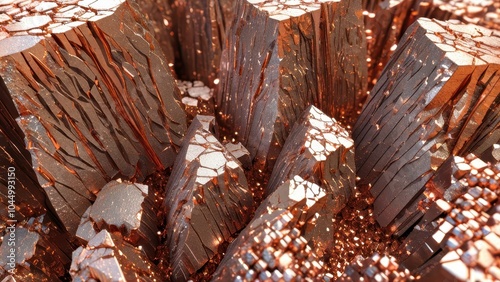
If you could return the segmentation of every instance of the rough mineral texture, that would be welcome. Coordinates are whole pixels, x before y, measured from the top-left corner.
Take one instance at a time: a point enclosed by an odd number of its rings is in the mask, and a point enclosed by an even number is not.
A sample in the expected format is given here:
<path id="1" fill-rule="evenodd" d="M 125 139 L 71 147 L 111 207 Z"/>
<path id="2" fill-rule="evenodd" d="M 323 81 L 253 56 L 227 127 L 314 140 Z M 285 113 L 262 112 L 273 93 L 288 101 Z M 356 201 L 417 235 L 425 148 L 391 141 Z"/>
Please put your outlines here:
<path id="1" fill-rule="evenodd" d="M 73 254 L 70 272 L 73 281 L 163 281 L 159 275 L 155 265 L 151 263 L 143 253 L 123 240 L 119 235 L 112 234 L 105 230 L 104 229 L 89 241 L 86 247 L 79 247 Z"/>
<path id="2" fill-rule="evenodd" d="M 366 259 L 359 255 L 352 264 L 346 267 L 345 271 L 341 278 L 336 281 L 343 282 L 352 281 L 354 282 L 369 281 L 373 282 L 378 281 L 414 281 L 415 279 L 406 268 L 399 265 L 396 258 L 390 255 L 381 255 L 375 252 L 371 257 Z"/>
<path id="3" fill-rule="evenodd" d="M 372 89 L 386 64 L 394 51 L 401 36 L 404 32 L 404 25 L 409 18 L 412 6 L 415 0 L 393 0 L 389 1 L 379 0 L 363 0 L 364 19 L 366 34 L 367 49 L 368 57 L 367 61 L 368 69 L 368 89 Z"/>
<path id="4" fill-rule="evenodd" d="M 232 0 L 171 0 L 172 16 L 175 25 L 173 28 L 178 41 L 181 62 L 176 68 L 180 77 L 189 80 L 199 80 L 211 87 L 215 86 L 214 81 L 217 77 L 220 61 L 222 48 L 226 39 L 226 30 L 233 19 L 236 1 Z"/>
<path id="5" fill-rule="evenodd" d="M 428 281 L 475 281 L 489 281 L 499 279 L 498 265 L 497 261 L 500 230 L 498 226 L 499 208 L 497 203 L 500 174 L 500 168 L 498 164 L 492 165 L 484 162 L 471 154 L 465 158 L 453 157 L 452 174 L 454 180 L 450 182 L 444 191 L 440 187 L 444 182 L 434 183 L 432 180 L 426 191 L 428 198 L 439 198 L 427 208 L 424 200 L 421 205 L 425 210 L 425 214 L 408 236 L 402 246 L 402 251 L 399 259 L 403 265 L 417 274 L 435 278 L 424 278 Z M 447 178 L 448 174 L 444 169 L 441 173 Z"/>
<path id="6" fill-rule="evenodd" d="M 313 242 L 315 231 L 321 230 L 332 238 L 332 230 L 321 224 L 317 224 L 318 212 L 326 208 L 327 203 L 326 190 L 297 176 L 282 185 L 261 204 L 255 213 L 255 217 L 230 245 L 223 260 L 214 275 L 213 281 L 256 281 L 254 280 L 267 281 L 317 281 L 314 279 L 333 278 L 330 274 L 326 273 L 323 262 L 317 257 L 317 251 Z"/>
<path id="7" fill-rule="evenodd" d="M 479 1 L 475 0 L 464 0 L 460 1 L 452 0 L 426 0 L 418 2 L 418 7 L 416 10 L 416 14 L 421 17 L 435 18 L 441 20 L 455 19 L 465 23 L 477 24 L 488 28 L 500 30 L 500 1 L 496 0 L 483 0 Z"/>
<path id="8" fill-rule="evenodd" d="M 239 161 L 224 148 L 213 135 L 211 131 L 214 121 L 214 117 L 198 115 L 190 126 L 182 145 L 182 148 L 175 162 L 166 190 L 165 204 L 167 217 L 167 239 L 166 243 L 170 251 L 170 262 L 172 266 L 172 280 L 187 280 L 195 271 L 199 269 L 218 252 L 218 247 L 246 225 L 253 210 L 253 201 L 244 172 Z"/>
<path id="9" fill-rule="evenodd" d="M 64 247 L 69 244 L 64 237 L 57 229 L 53 229 L 52 223 L 47 224 L 43 216 L 35 218 L 31 218 L 25 223 L 7 226 L 7 231 L 3 238 L 0 248 L 0 277 L 4 277 L 10 269 L 14 268 L 14 277 L 20 281 L 58 281 L 64 276 L 66 272 L 65 268 L 68 267 L 71 261 L 71 257 L 64 253 Z M 14 253 L 9 250 L 12 248 L 16 249 Z M 14 259 L 8 258 L 14 254 Z M 14 237 L 10 237 L 12 233 Z"/>
<path id="10" fill-rule="evenodd" d="M 28 149 L 31 154 L 33 170 L 65 228 L 74 234 L 81 217 L 101 187 L 113 178 L 136 179 L 140 181 L 156 169 L 163 169 L 173 164 L 176 148 L 180 143 L 186 129 L 186 117 L 179 104 L 179 94 L 159 45 L 148 30 L 148 25 L 138 10 L 134 1 L 117 1 L 84 1 L 31 2 L 7 1 L 12 3 L 1 7 L 8 17 L 2 24 L 0 35 L 0 69 L 2 84 L 6 87 L 0 87 L 2 101 L 11 99 L 17 110 L 7 109 L 10 115 L 1 121 L 0 128 L 5 132 L 15 129 L 18 137 L 9 141 L 20 150 Z"/>
<path id="11" fill-rule="evenodd" d="M 332 1 L 312 2 L 287 0 L 282 2 L 274 1 L 238 1 L 236 12 L 237 16 L 227 33 L 227 43 L 222 55 L 220 81 L 216 92 L 217 116 L 222 136 L 230 139 L 234 137 L 248 149 L 260 168 L 272 167 L 294 123 L 309 105 L 315 105 L 328 115 L 334 117 L 341 122 L 349 124 L 353 122 L 360 102 L 366 97 L 366 64 L 362 58 L 366 58 L 366 50 L 361 9 L 361 1 Z"/>
<path id="12" fill-rule="evenodd" d="M 316 183 L 324 187 L 331 198 L 329 205 L 331 211 L 335 214 L 342 209 L 349 199 L 355 186 L 354 149 L 354 144 L 347 131 L 333 119 L 327 116 L 314 106 L 310 106 L 304 112 L 292 129 L 277 160 L 266 188 L 266 194 L 268 195 L 275 191 L 281 184 L 297 175 L 311 182 Z"/>
<path id="13" fill-rule="evenodd" d="M 374 208 L 377 221 L 392 232 L 403 233 L 416 219 L 410 211 L 417 207 L 428 180 L 450 155 L 465 155 L 470 152 L 478 153 L 496 143 L 500 122 L 500 55 L 500 33 L 477 26 L 426 19 L 421 18 L 407 30 L 394 54 L 371 93 L 371 97 L 365 106 L 354 128 L 353 137 L 355 141 L 357 174 L 361 184 L 372 184 L 371 192 L 375 197 Z"/>
<path id="14" fill-rule="evenodd" d="M 156 214 L 153 208 L 153 194 L 147 186 L 142 184 L 113 181 L 104 186 L 99 193 L 96 200 L 90 208 L 86 211 L 76 232 L 77 237 L 86 241 L 90 240 L 96 232 L 105 229 L 111 232 L 116 231 L 121 233 L 125 240 L 137 247 L 141 246 L 150 259 L 154 259 L 158 243 Z"/>
<path id="15" fill-rule="evenodd" d="M 173 16 L 174 11 L 172 9 L 170 0 L 136 0 L 140 10 L 149 22 L 154 33 L 155 38 L 158 42 L 168 62 L 170 68 L 174 73 L 174 65 L 180 62 L 179 43 L 175 31 Z"/>
<path id="16" fill-rule="evenodd" d="M 252 162 L 249 151 L 239 142 L 237 143 L 231 143 L 231 142 L 224 145 L 227 151 L 229 152 L 234 156 L 241 162 L 243 167 L 246 169 L 251 169 Z"/>

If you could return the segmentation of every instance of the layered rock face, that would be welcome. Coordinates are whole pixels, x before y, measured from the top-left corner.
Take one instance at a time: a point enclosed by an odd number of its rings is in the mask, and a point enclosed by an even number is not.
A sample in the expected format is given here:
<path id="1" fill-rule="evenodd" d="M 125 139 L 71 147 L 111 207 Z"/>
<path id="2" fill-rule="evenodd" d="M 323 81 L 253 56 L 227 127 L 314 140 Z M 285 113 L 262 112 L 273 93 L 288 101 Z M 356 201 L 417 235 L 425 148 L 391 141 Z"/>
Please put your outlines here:
<path id="1" fill-rule="evenodd" d="M 463 281 L 500 281 L 499 183 L 500 179 L 500 44 L 499 1 L 395 0 L 112 0 L 0 0 L 0 281 Z"/>

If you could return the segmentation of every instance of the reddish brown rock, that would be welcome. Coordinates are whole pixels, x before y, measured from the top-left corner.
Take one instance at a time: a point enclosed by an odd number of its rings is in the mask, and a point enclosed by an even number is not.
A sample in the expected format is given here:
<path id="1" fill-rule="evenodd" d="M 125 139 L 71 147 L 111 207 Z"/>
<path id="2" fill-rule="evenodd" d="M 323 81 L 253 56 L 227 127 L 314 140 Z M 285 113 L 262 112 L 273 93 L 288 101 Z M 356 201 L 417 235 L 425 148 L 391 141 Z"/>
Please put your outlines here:
<path id="1" fill-rule="evenodd" d="M 368 90 L 372 89 L 394 51 L 401 37 L 405 30 L 405 24 L 410 18 L 413 4 L 416 0 L 398 0 L 394 1 L 374 0 L 364 0 L 363 3 L 368 59 L 367 58 L 368 68 Z"/>
<path id="2" fill-rule="evenodd" d="M 253 209 L 253 201 L 241 163 L 231 154 L 224 147 L 212 134 L 214 117 L 198 115 L 190 126 L 185 138 L 166 187 L 165 203 L 167 218 L 166 232 L 167 236 L 166 244 L 170 253 L 170 263 L 172 267 L 172 279 L 179 281 L 186 280 L 212 258 L 218 251 L 219 246 L 244 227 L 249 220 Z"/>
<path id="3" fill-rule="evenodd" d="M 105 229 L 111 232 L 120 232 L 125 240 L 135 246 L 143 249 L 150 259 L 154 259 L 156 255 L 156 248 L 159 242 L 157 232 L 157 224 L 156 213 L 153 207 L 153 193 L 148 186 L 136 183 L 132 183 L 119 181 L 112 181 L 104 186 L 99 193 L 96 200 L 90 208 L 85 213 L 75 235 L 84 241 L 88 241 L 98 232 Z"/>
<path id="4" fill-rule="evenodd" d="M 3 100 L 12 99 L 15 109 L 8 108 L 9 115 L 0 123 L 0 128 L 6 132 L 13 128 L 21 134 L 10 142 L 20 150 L 28 149 L 31 154 L 33 169 L 51 204 L 67 230 L 74 234 L 80 218 L 94 199 L 99 189 L 111 179 L 118 178 L 143 180 L 147 175 L 158 169 L 163 169 L 173 164 L 177 147 L 180 143 L 186 128 L 185 114 L 179 104 L 179 94 L 160 48 L 149 31 L 149 26 L 137 9 L 135 2 L 127 1 L 102 1 L 57 2 L 57 6 L 46 4 L 12 3 L 2 6 L 10 18 L 2 24 L 8 32 L 0 38 L 0 70 L 2 83 L 1 94 Z"/>
<path id="5" fill-rule="evenodd" d="M 215 86 L 219 69 L 222 49 L 226 40 L 226 32 L 233 19 L 235 13 L 234 9 L 237 1 L 227 0 L 172 0 L 171 3 L 173 26 L 173 34 L 177 38 L 179 47 L 180 59 L 177 63 L 177 69 L 180 77 L 187 80 L 199 80 L 210 87 Z"/>
<path id="6" fill-rule="evenodd" d="M 330 116 L 345 124 L 352 124 L 362 101 L 366 96 L 366 66 L 364 61 L 359 59 L 366 57 L 365 39 L 362 28 L 361 1 L 325 1 L 321 3 L 300 1 L 271 2 L 259 1 L 239 1 L 236 10 L 237 17 L 228 31 L 226 45 L 222 55 L 220 80 L 216 94 L 216 113 L 221 136 L 230 140 L 234 137 L 246 147 L 256 161 L 259 168 L 272 167 L 292 127 L 307 106 L 314 105 Z"/>
<path id="7" fill-rule="evenodd" d="M 427 182 L 450 155 L 465 155 L 470 152 L 481 153 L 482 147 L 488 147 L 497 142 L 494 134 L 500 127 L 500 113 L 496 106 L 500 101 L 500 56 L 500 33 L 477 26 L 425 19 L 420 19 L 409 28 L 373 90 L 354 128 L 353 136 L 356 144 L 356 166 L 360 184 L 372 184 L 371 192 L 375 197 L 374 207 L 377 220 L 383 227 L 390 227 L 391 232 L 403 233 L 412 219 L 412 210 L 418 205 Z"/>
<path id="8" fill-rule="evenodd" d="M 316 231 L 331 232 L 326 225 L 316 223 L 319 217 L 318 212 L 326 208 L 327 202 L 325 190 L 315 184 L 308 182 L 297 176 L 283 184 L 267 198 L 263 202 L 255 213 L 255 217 L 230 245 L 223 260 L 214 274 L 214 281 L 252 281 L 257 279 L 261 280 L 288 281 L 310 281 L 323 278 L 327 281 L 334 277 L 325 271 L 324 263 L 319 259 L 313 240 L 319 238 L 314 236 Z"/>

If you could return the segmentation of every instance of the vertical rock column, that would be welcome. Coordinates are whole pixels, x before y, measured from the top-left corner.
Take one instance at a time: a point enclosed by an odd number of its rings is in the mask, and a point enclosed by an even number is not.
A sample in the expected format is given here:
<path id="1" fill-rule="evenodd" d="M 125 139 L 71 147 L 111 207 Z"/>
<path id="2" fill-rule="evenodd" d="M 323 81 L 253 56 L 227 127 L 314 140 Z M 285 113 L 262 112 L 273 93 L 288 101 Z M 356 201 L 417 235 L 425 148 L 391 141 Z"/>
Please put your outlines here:
<path id="1" fill-rule="evenodd" d="M 308 105 L 315 105 L 328 115 L 334 117 L 341 122 L 349 124 L 354 120 L 359 103 L 366 96 L 366 51 L 361 8 L 361 1 L 325 1 L 321 3 L 296 1 L 239 1 L 236 10 L 237 16 L 227 33 L 227 43 L 222 55 L 219 87 L 216 94 L 218 124 L 224 137 L 235 138 L 243 143 L 257 162 L 258 167 L 272 167 L 293 125 Z"/>
<path id="2" fill-rule="evenodd" d="M 481 153 L 481 148 L 488 148 L 497 142 L 493 133 L 498 132 L 500 125 L 500 33 L 474 25 L 458 24 L 421 18 L 407 30 L 398 47 L 374 88 L 354 128 L 353 137 L 356 149 L 356 166 L 360 184 L 372 184 L 371 192 L 375 198 L 374 206 L 375 216 L 381 225 L 401 234 L 417 219 L 408 211 L 416 209 L 427 182 L 450 155 L 463 156 L 470 152 Z"/>
<path id="3" fill-rule="evenodd" d="M 185 114 L 179 103 L 179 94 L 160 48 L 133 1 L 81 1 L 76 4 L 45 2 L 38 5 L 27 3 L 13 3 L 6 6 L 8 18 L 3 14 L 3 28 L 0 34 L 0 79 L 5 87 L 0 87 L 1 108 L 8 113 L 1 121 L 0 128 L 5 132 L 15 132 L 15 138 L 6 139 L 20 150 L 28 149 L 31 154 L 33 169 L 50 202 L 66 229 L 74 233 L 82 215 L 95 198 L 95 194 L 109 179 L 118 178 L 142 180 L 152 172 L 172 165 L 175 158 L 175 152 L 186 130 Z"/>
<path id="4" fill-rule="evenodd" d="M 212 133 L 214 117 L 198 115 L 190 126 L 166 187 L 165 208 L 168 215 L 166 230 L 167 238 L 166 242 L 170 252 L 170 263 L 172 267 L 172 279 L 176 281 L 186 281 L 195 272 L 208 262 L 219 251 L 219 247 L 238 231 L 242 229 L 249 220 L 253 210 L 253 198 L 240 162 L 219 143 Z"/>

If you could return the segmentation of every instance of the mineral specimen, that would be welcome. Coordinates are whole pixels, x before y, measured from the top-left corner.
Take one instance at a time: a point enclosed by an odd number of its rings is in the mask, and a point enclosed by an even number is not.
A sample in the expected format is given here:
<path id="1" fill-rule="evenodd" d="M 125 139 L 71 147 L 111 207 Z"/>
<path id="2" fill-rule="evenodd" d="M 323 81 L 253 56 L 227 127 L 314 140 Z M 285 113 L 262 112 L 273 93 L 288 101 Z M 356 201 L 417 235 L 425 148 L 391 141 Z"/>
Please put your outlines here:
<path id="1" fill-rule="evenodd" d="M 325 1 L 319 2 L 293 1 L 245 1 L 237 1 L 236 17 L 227 34 L 227 43 L 223 51 L 220 70 L 220 80 L 216 94 L 216 112 L 218 125 L 222 136 L 230 139 L 234 137 L 248 149 L 258 168 L 272 167 L 293 125 L 308 105 L 315 105 L 328 115 L 344 123 L 350 124 L 354 120 L 360 101 L 366 97 L 366 64 L 359 58 L 366 58 L 365 38 L 362 29 L 361 1 Z"/>
<path id="2" fill-rule="evenodd" d="M 477 153 L 497 142 L 494 132 L 500 128 L 500 108 L 496 106 L 500 101 L 500 33 L 477 26 L 426 19 L 420 19 L 407 30 L 394 54 L 371 93 L 371 96 L 364 108 L 354 128 L 353 136 L 355 141 L 357 174 L 360 179 L 360 185 L 371 184 L 371 191 L 375 198 L 374 206 L 376 219 L 383 226 L 389 226 L 391 231 L 401 233 L 411 226 L 411 221 L 415 219 L 408 210 L 415 209 L 428 181 L 443 162 L 451 155 L 465 155 L 470 152 Z"/>
<path id="3" fill-rule="evenodd" d="M 136 2 L 123 0 L 117 1 L 93 0 L 87 1 L 30 2 L 2 1 L 2 9 L 9 18 L 2 22 L 5 32 L 0 32 L 0 66 L 1 80 L 5 87 L 0 87 L 2 101 L 12 100 L 16 109 L 7 108 L 9 103 L 1 102 L 2 110 L 12 113 L 0 121 L 0 128 L 5 132 L 13 130 L 24 133 L 25 142 L 18 137 L 9 141 L 20 150 L 25 147 L 30 151 L 34 170 L 41 185 L 65 228 L 74 234 L 82 215 L 94 199 L 100 188 L 113 178 L 136 179 L 140 181 L 157 169 L 163 169 L 173 164 L 176 148 L 180 143 L 186 129 L 186 116 L 179 104 L 179 94 L 160 48 L 148 30 L 149 26 L 138 11 Z"/>
<path id="4" fill-rule="evenodd" d="M 374 0 L 363 0 L 364 18 L 365 25 L 368 59 L 368 89 L 372 89 L 388 61 L 394 51 L 401 36 L 404 32 L 404 25 L 409 18 L 412 4 L 415 0 L 398 0 L 394 1 Z"/>
<path id="5" fill-rule="evenodd" d="M 455 1 L 449 0 L 425 0 L 419 2 L 418 8 L 416 14 L 421 17 L 435 18 L 441 20 L 446 20 L 455 19 L 465 23 L 477 24 L 492 29 L 500 30 L 500 1 L 496 0 L 482 0 L 484 1 L 470 0 Z"/>
<path id="6" fill-rule="evenodd" d="M 341 210 L 349 199 L 355 186 L 354 151 L 354 144 L 347 131 L 333 119 L 327 116 L 314 106 L 310 106 L 304 112 L 292 129 L 277 160 L 266 188 L 266 195 L 271 194 L 281 184 L 297 175 L 311 182 L 321 185 L 333 199 L 328 206 L 334 214 Z"/>
<path id="7" fill-rule="evenodd" d="M 318 257 L 314 244 L 310 245 L 312 237 L 318 229 L 332 237 L 331 231 L 327 227 L 316 223 L 318 212 L 326 208 L 327 203 L 325 190 L 315 184 L 305 181 L 297 176 L 279 187 L 260 205 L 255 214 L 254 218 L 248 225 L 230 245 L 223 260 L 214 275 L 213 281 L 248 281 L 273 279 L 269 281 L 299 281 L 326 278 L 332 278 L 331 274 L 326 273 L 324 264 Z"/>
<path id="8" fill-rule="evenodd" d="M 413 281 L 416 279 L 410 274 L 409 270 L 399 265 L 395 257 L 388 255 L 382 255 L 375 253 L 369 258 L 365 259 L 359 255 L 354 263 L 348 266 L 347 266 L 345 271 L 341 278 L 336 281 L 343 282 L 374 281 Z"/>
<path id="9" fill-rule="evenodd" d="M 84 215 L 77 231 L 76 235 L 85 241 L 90 240 L 96 232 L 105 229 L 111 232 L 115 231 L 120 232 L 126 241 L 137 247 L 141 246 L 150 259 L 154 259 L 158 243 L 156 214 L 153 209 L 153 194 L 146 185 L 116 181 L 112 181 L 104 186 L 99 193 L 96 200 Z"/>
<path id="10" fill-rule="evenodd" d="M 112 234 L 104 229 L 89 241 L 86 247 L 79 247 L 73 254 L 70 272 L 73 281 L 161 281 L 161 276 L 159 276 L 157 268 L 145 257 L 143 253 L 126 242 L 118 235 Z"/>
<path id="11" fill-rule="evenodd" d="M 187 280 L 195 271 L 199 269 L 217 253 L 220 245 L 245 226 L 249 219 L 253 209 L 253 200 L 240 162 L 224 148 L 212 134 L 211 129 L 214 121 L 213 117 L 198 115 L 190 126 L 183 142 L 181 150 L 176 160 L 166 188 L 165 207 L 167 216 L 167 239 L 166 243 L 170 251 L 170 262 L 172 266 L 172 278 L 176 280 Z"/>

